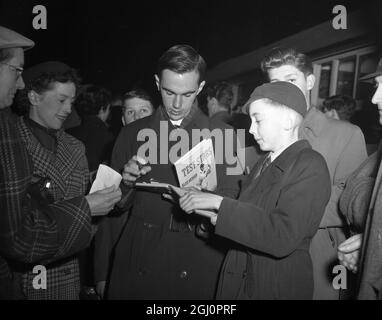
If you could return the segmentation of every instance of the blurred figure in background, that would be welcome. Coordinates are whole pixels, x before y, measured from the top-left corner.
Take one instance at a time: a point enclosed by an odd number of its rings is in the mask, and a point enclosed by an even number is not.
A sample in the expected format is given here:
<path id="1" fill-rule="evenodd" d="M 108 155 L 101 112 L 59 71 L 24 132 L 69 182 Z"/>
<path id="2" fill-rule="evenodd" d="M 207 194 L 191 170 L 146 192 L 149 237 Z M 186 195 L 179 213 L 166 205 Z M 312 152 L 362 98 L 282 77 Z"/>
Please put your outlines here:
<path id="1" fill-rule="evenodd" d="M 107 124 L 114 137 L 118 137 L 120 131 L 123 126 L 122 119 L 122 111 L 123 107 L 122 96 L 118 94 L 114 94 L 112 98 L 110 109 L 110 113 L 109 117 L 107 121 Z"/>
<path id="2" fill-rule="evenodd" d="M 345 95 L 337 95 L 326 98 L 323 103 L 320 109 L 327 116 L 339 120 L 350 121 L 356 110 L 356 101 L 352 97 Z"/>
<path id="3" fill-rule="evenodd" d="M 245 172 L 248 173 L 257 161 L 259 160 L 262 153 L 260 149 L 250 133 L 249 132 L 251 121 L 249 116 L 243 113 L 237 113 L 231 114 L 231 108 L 234 98 L 234 94 L 232 85 L 226 82 L 221 82 L 207 86 L 202 97 L 203 105 L 205 105 L 209 116 L 211 120 L 215 120 L 223 122 L 233 127 L 237 134 L 239 129 L 244 130 L 244 135 L 238 135 L 240 142 L 240 146 L 245 149 L 245 163 L 242 163 L 242 167 L 245 168 Z"/>
<path id="4" fill-rule="evenodd" d="M 86 155 L 90 172 L 96 171 L 100 163 L 109 164 L 111 154 L 114 141 L 114 137 L 107 127 L 106 122 L 109 116 L 110 112 L 111 95 L 109 91 L 101 87 L 93 85 L 88 85 L 83 87 L 76 100 L 75 105 L 78 113 L 82 119 L 81 125 L 67 130 L 67 132 L 75 137 L 84 143 L 86 151 Z"/>
<path id="5" fill-rule="evenodd" d="M 124 126 L 139 119 L 146 117 L 152 114 L 154 110 L 154 104 L 152 99 L 150 95 L 143 89 L 138 88 L 133 90 L 129 91 L 124 95 L 123 99 L 122 122 Z"/>
<path id="6" fill-rule="evenodd" d="M 229 83 L 225 82 L 220 82 L 213 85 L 207 86 L 206 90 L 206 94 L 208 113 L 209 117 L 213 120 L 218 120 L 228 124 L 231 122 L 230 109 L 233 99 L 233 91 L 232 87 Z"/>

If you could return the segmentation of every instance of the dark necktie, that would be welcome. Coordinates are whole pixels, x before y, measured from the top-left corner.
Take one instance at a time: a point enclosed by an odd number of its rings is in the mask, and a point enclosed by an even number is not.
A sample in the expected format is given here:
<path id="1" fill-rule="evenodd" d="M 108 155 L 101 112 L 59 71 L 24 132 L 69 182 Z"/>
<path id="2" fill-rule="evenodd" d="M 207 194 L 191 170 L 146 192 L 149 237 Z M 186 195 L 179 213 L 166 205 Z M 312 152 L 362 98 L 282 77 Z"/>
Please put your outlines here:
<path id="1" fill-rule="evenodd" d="M 269 154 L 264 160 L 255 177 L 256 178 L 261 175 L 262 172 L 268 167 L 271 162 L 271 158 Z"/>

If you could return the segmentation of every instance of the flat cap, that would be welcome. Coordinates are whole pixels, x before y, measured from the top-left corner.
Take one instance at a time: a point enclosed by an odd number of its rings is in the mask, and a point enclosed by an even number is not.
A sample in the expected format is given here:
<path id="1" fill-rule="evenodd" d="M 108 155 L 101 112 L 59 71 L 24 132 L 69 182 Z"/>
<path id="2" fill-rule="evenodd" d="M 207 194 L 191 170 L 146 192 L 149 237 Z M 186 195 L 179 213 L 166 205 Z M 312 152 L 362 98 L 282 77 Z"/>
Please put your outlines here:
<path id="1" fill-rule="evenodd" d="M 34 42 L 31 40 L 14 31 L 4 27 L 0 26 L 0 49 L 13 48 L 22 48 L 25 50 L 32 48 L 34 46 Z"/>
<path id="2" fill-rule="evenodd" d="M 375 72 L 371 73 L 368 74 L 360 78 L 359 77 L 359 81 L 368 82 L 374 80 L 375 77 L 382 75 L 382 58 L 380 59 Z"/>
<path id="3" fill-rule="evenodd" d="M 295 85 L 289 82 L 283 81 L 278 81 L 276 82 L 266 83 L 262 85 L 255 88 L 251 95 L 249 99 L 243 107 L 243 112 L 249 114 L 249 107 L 251 103 L 257 100 L 264 99 L 269 99 L 291 108 L 304 117 L 307 112 L 307 105 L 305 97 L 301 90 Z"/>

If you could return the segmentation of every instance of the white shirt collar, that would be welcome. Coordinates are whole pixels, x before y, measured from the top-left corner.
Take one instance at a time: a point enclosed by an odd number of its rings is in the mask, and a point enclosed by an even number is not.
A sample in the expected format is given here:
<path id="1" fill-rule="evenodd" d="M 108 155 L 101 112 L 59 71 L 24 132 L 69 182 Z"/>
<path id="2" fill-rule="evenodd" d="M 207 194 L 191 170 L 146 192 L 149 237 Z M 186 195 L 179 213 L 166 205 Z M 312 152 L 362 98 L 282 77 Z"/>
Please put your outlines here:
<path id="1" fill-rule="evenodd" d="M 173 125 L 176 126 L 180 126 L 183 119 L 179 119 L 181 120 L 175 120 L 177 121 L 171 120 L 170 120 Z"/>

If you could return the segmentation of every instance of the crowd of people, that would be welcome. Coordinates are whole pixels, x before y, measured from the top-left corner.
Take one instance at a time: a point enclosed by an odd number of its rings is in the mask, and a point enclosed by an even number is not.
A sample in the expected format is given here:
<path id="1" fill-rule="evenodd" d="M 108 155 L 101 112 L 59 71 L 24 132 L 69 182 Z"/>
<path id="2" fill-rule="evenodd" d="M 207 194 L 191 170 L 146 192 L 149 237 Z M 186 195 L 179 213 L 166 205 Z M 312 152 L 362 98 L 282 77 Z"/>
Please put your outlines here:
<path id="1" fill-rule="evenodd" d="M 35 46 L 33 41 L 12 30 L 0 26 L 0 299 L 52 300 L 57 299 L 171 299 L 205 300 L 222 299 L 327 299 L 382 299 L 382 245 L 381 147 L 369 156 L 361 129 L 350 122 L 356 110 L 355 100 L 347 96 L 328 97 L 320 107 L 311 105 L 310 94 L 315 85 L 312 62 L 308 56 L 292 48 L 275 48 L 265 55 L 260 66 L 268 81 L 256 87 L 243 106 L 233 111 L 234 93 L 232 85 L 226 82 L 206 84 L 207 63 L 195 49 L 187 45 L 174 45 L 158 58 L 155 80 L 160 99 L 159 106 L 144 88 L 137 87 L 126 92 L 117 103 L 106 88 L 92 84 L 82 84 L 77 70 L 60 61 L 47 61 L 24 69 L 24 51 Z M 216 187 L 209 191 L 199 186 L 178 188 L 178 177 L 168 151 L 180 145 L 179 136 L 194 137 L 194 131 L 221 133 L 222 141 L 211 135 L 214 149 L 226 155 L 232 150 L 244 149 L 245 154 L 234 152 L 235 164 L 227 156 L 216 162 Z M 123 176 L 120 185 L 89 193 L 100 163 L 108 165 Z M 378 84 L 372 102 L 377 105 L 382 125 L 382 58 L 376 72 L 359 79 Z M 342 264 L 350 273 L 345 287 L 333 286 L 334 268 Z M 136 183 L 157 181 L 170 185 L 165 193 L 136 188 Z M 46 286 L 36 286 L 35 265 L 45 266 Z M 205 137 L 201 135 L 197 141 L 187 140 L 178 150 L 178 159 Z M 140 151 L 146 143 L 159 161 L 143 160 Z M 141 139 L 144 129 L 154 133 L 153 139 Z M 231 140 L 226 132 L 233 132 L 238 139 Z M 232 170 L 238 162 L 240 170 Z"/>

